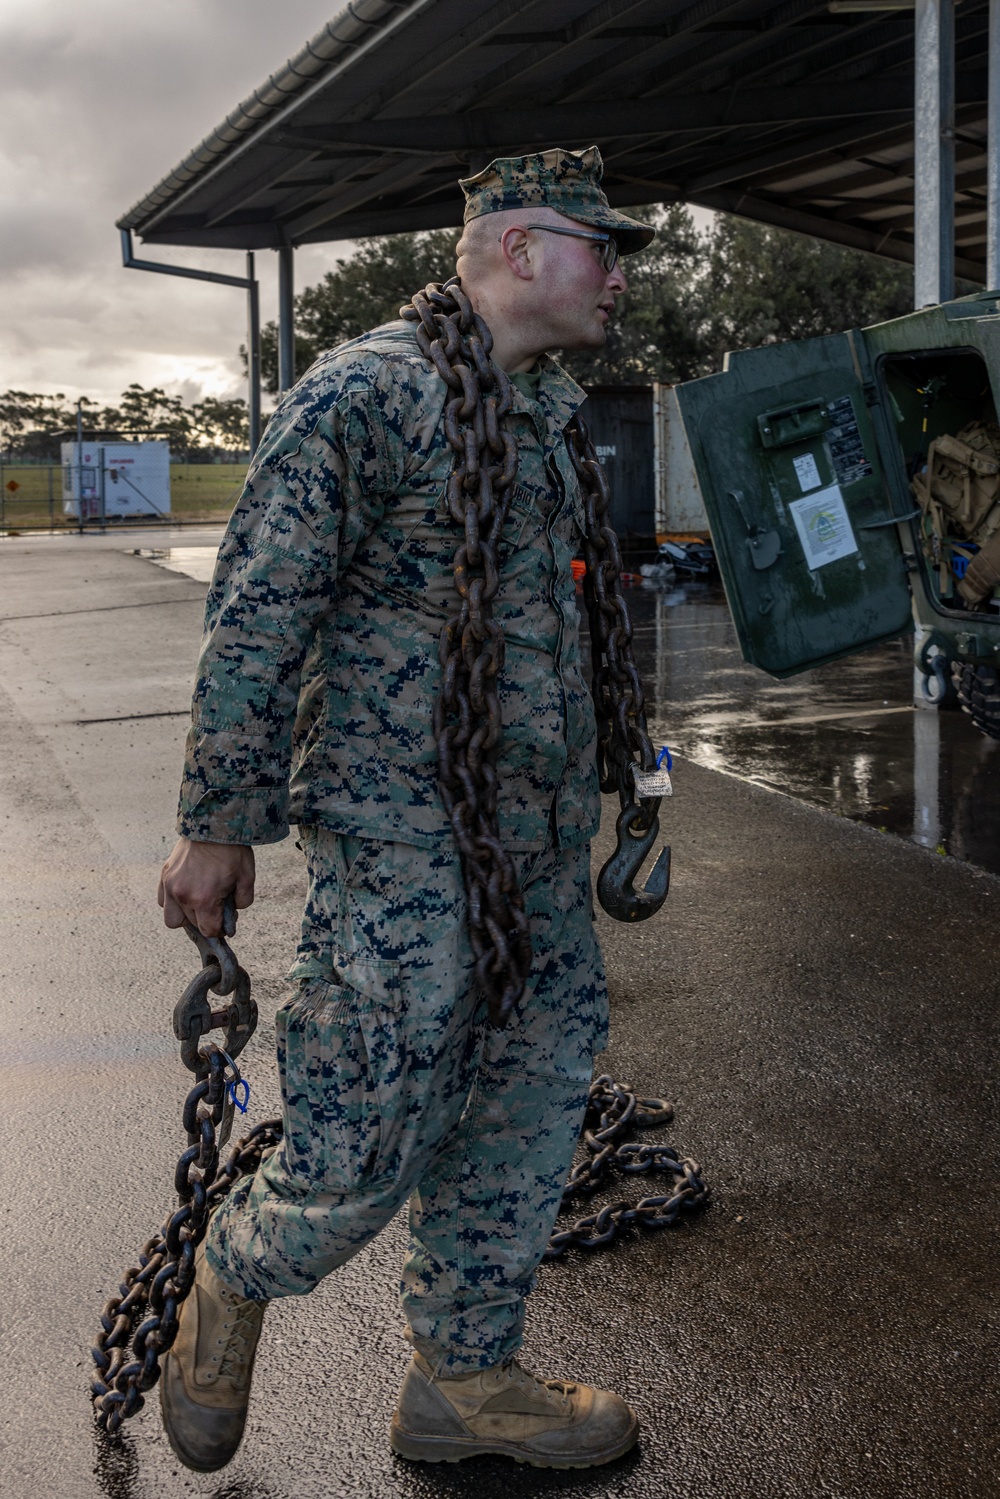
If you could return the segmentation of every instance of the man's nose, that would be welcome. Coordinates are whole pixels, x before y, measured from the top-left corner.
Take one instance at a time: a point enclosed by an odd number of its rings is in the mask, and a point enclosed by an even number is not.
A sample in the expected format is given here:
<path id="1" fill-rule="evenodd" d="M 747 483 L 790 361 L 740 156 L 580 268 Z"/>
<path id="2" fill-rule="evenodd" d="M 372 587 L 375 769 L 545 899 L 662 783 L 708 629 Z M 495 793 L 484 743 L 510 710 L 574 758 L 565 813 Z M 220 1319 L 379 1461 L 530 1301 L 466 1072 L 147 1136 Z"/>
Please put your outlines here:
<path id="1" fill-rule="evenodd" d="M 627 278 L 619 261 L 608 277 L 607 286 L 609 290 L 616 294 L 623 293 L 627 290 Z"/>

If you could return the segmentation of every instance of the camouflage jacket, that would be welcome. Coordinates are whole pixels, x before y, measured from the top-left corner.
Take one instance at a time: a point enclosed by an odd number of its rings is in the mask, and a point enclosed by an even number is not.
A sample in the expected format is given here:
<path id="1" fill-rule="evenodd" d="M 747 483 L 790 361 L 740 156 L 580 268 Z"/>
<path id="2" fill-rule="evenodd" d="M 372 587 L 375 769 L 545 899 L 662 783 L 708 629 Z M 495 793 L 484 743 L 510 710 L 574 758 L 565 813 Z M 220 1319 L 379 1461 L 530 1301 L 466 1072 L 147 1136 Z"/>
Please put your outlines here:
<path id="1" fill-rule="evenodd" d="M 321 825 L 343 834 L 435 847 L 452 846 L 452 834 L 439 797 L 432 713 L 440 682 L 438 639 L 443 621 L 458 608 L 452 565 L 458 536 L 443 499 L 453 456 L 444 436 L 442 416 L 447 387 L 419 351 L 409 324 L 388 324 L 321 357 L 282 402 L 268 426 L 223 542 L 209 594 L 177 828 L 191 839 L 246 844 L 275 841 L 287 835 L 289 822 Z M 550 826 L 567 845 L 593 836 L 599 819 L 593 703 L 580 669 L 578 615 L 570 563 L 583 537 L 582 497 L 562 433 L 584 394 L 556 364 L 546 359 L 535 401 L 515 389 L 510 426 L 518 446 L 519 470 L 503 545 L 502 584 L 493 608 L 507 645 L 499 687 L 504 729 L 499 759 L 501 835 L 511 851 L 542 847 Z"/>

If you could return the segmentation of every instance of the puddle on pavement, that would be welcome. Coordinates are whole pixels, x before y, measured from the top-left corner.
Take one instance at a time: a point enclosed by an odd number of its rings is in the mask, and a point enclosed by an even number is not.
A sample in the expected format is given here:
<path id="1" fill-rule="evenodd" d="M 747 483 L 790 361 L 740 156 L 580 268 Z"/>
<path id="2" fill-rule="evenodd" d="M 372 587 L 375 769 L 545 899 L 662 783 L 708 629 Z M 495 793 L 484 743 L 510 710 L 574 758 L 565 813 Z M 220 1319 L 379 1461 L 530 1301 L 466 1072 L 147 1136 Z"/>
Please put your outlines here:
<path id="1" fill-rule="evenodd" d="M 201 582 L 210 583 L 218 550 L 218 546 L 181 546 L 168 548 L 131 548 L 131 554 L 141 557 L 169 570 L 181 573 Z"/>
<path id="2" fill-rule="evenodd" d="M 647 693 L 647 714 L 655 744 L 666 743 L 700 765 L 738 775 L 839 814 L 904 837 L 1000 874 L 1000 744 L 981 735 L 961 712 L 916 710 L 912 706 L 912 641 L 893 641 L 781 682 L 743 662 L 721 586 L 689 583 L 668 590 L 628 589 L 637 659 Z"/>

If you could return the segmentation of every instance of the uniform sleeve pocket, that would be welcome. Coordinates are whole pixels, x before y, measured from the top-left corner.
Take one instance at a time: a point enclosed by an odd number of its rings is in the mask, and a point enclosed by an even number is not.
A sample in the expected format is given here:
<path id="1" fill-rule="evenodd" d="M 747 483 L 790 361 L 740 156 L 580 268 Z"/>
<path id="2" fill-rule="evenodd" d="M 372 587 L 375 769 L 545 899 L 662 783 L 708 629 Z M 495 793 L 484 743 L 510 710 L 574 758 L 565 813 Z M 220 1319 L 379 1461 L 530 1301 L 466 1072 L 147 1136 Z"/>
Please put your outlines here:
<path id="1" fill-rule="evenodd" d="M 378 1181 L 392 1178 L 398 1169 L 400 1139 L 405 1115 L 406 1052 L 402 1030 L 398 963 L 358 957 L 340 965 L 337 980 L 315 979 L 305 982 L 297 998 L 279 1010 L 277 1017 L 277 1049 L 283 1103 L 285 1164 L 290 1173 L 322 1190 L 346 1193 L 359 1191 Z"/>

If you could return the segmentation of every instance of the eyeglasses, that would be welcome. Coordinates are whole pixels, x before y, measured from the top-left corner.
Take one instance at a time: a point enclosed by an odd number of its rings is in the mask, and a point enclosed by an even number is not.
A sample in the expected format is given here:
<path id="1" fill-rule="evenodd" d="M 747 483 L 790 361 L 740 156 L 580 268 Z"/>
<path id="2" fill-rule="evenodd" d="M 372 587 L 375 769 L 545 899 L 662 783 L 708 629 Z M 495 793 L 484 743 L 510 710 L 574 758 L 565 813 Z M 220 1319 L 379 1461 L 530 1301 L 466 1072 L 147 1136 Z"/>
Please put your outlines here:
<path id="1" fill-rule="evenodd" d="M 608 273 L 612 272 L 618 263 L 619 251 L 617 240 L 608 232 L 593 233 L 585 231 L 549 225 L 530 225 L 524 226 L 532 230 L 547 232 L 585 239 L 603 246 L 601 261 L 603 269 Z"/>

